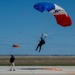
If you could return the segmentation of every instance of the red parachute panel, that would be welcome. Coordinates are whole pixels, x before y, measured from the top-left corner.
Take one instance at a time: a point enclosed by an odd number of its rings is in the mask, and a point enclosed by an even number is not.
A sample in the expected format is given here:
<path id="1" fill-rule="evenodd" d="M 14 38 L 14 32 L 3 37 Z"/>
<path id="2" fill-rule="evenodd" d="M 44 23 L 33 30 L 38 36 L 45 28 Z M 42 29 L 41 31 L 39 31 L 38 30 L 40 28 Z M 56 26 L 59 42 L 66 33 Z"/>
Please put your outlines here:
<path id="1" fill-rule="evenodd" d="M 68 15 L 64 14 L 60 14 L 58 15 L 54 15 L 58 24 L 64 27 L 69 26 L 71 26 L 72 22 L 70 17 Z"/>

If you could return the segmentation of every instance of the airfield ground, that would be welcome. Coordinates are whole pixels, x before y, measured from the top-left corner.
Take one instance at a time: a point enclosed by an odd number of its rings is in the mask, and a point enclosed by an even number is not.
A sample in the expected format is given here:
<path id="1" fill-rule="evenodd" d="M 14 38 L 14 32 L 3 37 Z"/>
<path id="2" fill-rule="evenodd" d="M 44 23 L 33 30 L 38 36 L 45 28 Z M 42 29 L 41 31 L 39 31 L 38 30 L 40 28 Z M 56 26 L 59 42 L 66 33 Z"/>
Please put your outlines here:
<path id="1" fill-rule="evenodd" d="M 24 65 L 25 66 L 75 66 L 75 56 L 15 56 L 16 60 L 15 61 L 16 66 L 20 66 L 18 65 L 22 66 Z M 4 66 L 5 65 L 9 66 L 10 65 L 10 61 L 9 63 L 10 56 L 0 56 L 0 65 Z"/>

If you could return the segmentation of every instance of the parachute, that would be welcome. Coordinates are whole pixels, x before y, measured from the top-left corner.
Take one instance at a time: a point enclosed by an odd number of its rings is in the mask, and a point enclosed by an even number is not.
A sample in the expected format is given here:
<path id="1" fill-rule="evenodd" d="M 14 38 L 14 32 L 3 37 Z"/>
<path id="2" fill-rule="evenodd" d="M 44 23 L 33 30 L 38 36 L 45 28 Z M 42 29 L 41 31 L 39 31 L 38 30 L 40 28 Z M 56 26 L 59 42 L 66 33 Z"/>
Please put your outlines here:
<path id="1" fill-rule="evenodd" d="M 57 22 L 57 24 L 58 24 L 64 27 L 71 26 L 72 22 L 70 17 L 64 9 L 56 4 L 51 3 L 41 2 L 42 3 L 38 3 L 34 5 L 34 8 L 40 12 L 47 11 L 53 14 L 54 15 Z"/>

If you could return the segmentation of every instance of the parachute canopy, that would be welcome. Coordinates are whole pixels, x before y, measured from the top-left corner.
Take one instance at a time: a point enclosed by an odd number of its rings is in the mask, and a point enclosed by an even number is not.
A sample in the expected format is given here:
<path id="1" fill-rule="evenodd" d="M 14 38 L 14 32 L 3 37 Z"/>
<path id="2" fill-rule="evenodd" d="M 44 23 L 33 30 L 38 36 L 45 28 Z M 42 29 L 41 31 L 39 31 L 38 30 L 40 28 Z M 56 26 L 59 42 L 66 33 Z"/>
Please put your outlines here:
<path id="1" fill-rule="evenodd" d="M 34 5 L 34 8 L 40 12 L 47 11 L 52 13 L 55 17 L 58 24 L 64 27 L 69 26 L 71 26 L 72 22 L 70 17 L 64 9 L 56 4 L 50 3 L 40 2 L 42 3 L 38 3 Z"/>

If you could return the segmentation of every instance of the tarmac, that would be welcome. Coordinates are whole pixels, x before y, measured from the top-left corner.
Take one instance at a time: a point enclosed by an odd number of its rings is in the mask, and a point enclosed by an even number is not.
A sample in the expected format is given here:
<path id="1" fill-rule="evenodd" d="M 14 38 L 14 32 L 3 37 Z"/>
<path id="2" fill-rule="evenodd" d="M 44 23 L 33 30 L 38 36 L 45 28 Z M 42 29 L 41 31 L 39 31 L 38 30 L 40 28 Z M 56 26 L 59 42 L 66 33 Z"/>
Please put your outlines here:
<path id="1" fill-rule="evenodd" d="M 15 66 L 15 71 L 10 71 L 10 66 L 0 66 L 0 75 L 75 75 L 75 66 Z"/>

